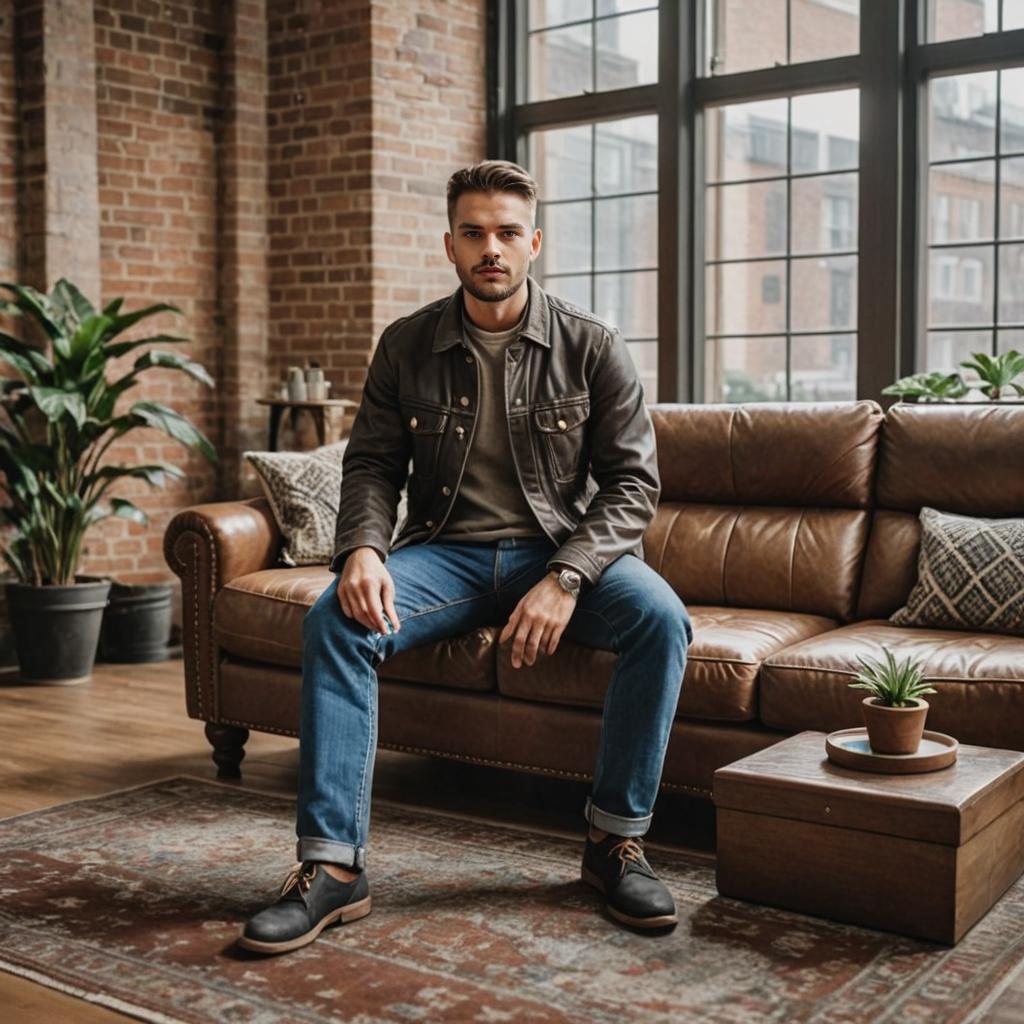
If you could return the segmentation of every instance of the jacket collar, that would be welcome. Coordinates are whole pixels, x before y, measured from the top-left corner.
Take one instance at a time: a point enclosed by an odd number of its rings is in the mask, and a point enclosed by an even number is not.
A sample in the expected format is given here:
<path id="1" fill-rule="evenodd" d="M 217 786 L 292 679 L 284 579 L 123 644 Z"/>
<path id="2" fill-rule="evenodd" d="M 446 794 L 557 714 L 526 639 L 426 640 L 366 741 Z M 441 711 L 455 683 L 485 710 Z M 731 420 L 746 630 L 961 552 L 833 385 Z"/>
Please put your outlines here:
<path id="1" fill-rule="evenodd" d="M 441 352 L 463 341 L 463 324 L 462 320 L 463 300 L 463 289 L 461 285 L 449 298 L 442 309 L 433 340 L 432 353 Z M 546 294 L 530 275 L 527 280 L 529 306 L 525 323 L 520 336 L 531 340 L 544 347 L 551 348 L 548 332 L 549 306 Z"/>

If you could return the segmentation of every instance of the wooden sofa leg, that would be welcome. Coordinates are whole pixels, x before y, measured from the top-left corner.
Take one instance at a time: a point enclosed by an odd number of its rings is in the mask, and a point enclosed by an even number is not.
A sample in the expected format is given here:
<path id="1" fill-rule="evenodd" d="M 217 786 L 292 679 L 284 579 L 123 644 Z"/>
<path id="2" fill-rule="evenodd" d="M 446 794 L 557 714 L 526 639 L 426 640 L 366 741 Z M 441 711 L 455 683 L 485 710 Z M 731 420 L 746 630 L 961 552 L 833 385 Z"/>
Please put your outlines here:
<path id="1" fill-rule="evenodd" d="M 249 730 L 244 727 L 207 722 L 205 726 L 205 734 L 213 749 L 212 757 L 218 768 L 217 778 L 241 778 L 240 764 L 245 755 L 244 746 L 249 736 Z"/>

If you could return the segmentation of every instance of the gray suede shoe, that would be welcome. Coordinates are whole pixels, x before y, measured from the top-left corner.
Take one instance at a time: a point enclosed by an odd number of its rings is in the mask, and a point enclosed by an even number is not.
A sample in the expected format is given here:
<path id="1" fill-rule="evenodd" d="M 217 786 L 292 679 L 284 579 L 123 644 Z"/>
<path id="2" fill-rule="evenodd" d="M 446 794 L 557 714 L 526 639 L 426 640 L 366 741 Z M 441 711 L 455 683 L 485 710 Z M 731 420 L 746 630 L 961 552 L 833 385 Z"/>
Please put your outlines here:
<path id="1" fill-rule="evenodd" d="M 581 879 L 605 895 L 607 909 L 614 918 L 634 928 L 659 929 L 674 926 L 678 920 L 674 900 L 670 892 L 648 863 L 644 855 L 642 839 L 623 837 L 609 834 L 599 844 L 587 837 L 581 870 Z"/>
<path id="2" fill-rule="evenodd" d="M 337 881 L 316 861 L 306 861 L 296 865 L 285 880 L 278 901 L 251 917 L 236 944 L 245 949 L 262 953 L 282 953 L 297 949 L 314 941 L 325 927 L 335 922 L 347 923 L 369 915 L 372 908 L 366 872 L 362 871 L 355 880 L 348 882 Z"/>

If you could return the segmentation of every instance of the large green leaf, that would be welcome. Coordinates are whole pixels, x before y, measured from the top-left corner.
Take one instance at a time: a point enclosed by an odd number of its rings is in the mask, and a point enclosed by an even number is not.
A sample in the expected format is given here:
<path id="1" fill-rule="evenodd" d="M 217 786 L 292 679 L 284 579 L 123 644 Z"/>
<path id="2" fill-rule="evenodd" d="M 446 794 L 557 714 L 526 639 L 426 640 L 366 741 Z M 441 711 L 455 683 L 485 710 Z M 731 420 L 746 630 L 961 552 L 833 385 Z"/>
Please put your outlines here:
<path id="1" fill-rule="evenodd" d="M 29 389 L 32 397 L 40 409 L 51 423 L 57 423 L 65 414 L 70 415 L 79 428 L 86 421 L 87 413 L 85 401 L 80 393 L 52 387 L 33 387 Z"/>
<path id="2" fill-rule="evenodd" d="M 108 339 L 116 336 L 134 325 L 143 319 L 161 312 L 173 312 L 181 315 L 181 310 L 176 306 L 165 303 L 159 303 L 125 314 L 118 314 L 112 318 L 112 325 L 107 335 Z"/>
<path id="3" fill-rule="evenodd" d="M 71 359 L 77 364 L 84 363 L 87 357 L 98 350 L 100 355 L 104 354 L 100 346 L 106 331 L 113 321 L 107 316 L 100 314 L 93 314 L 81 322 L 71 340 Z"/>
<path id="4" fill-rule="evenodd" d="M 0 349 L 0 360 L 14 366 L 22 375 L 26 382 L 33 384 L 39 383 L 39 378 L 35 371 L 32 361 L 21 354 L 12 350 L 8 350 Z M 20 380 L 15 383 L 23 383 Z"/>
<path id="5" fill-rule="evenodd" d="M 6 289 L 15 296 L 14 304 L 25 313 L 29 314 L 39 324 L 50 339 L 54 341 L 63 337 L 63 332 L 55 317 L 48 297 L 28 286 L 5 282 L 0 282 L 0 288 Z"/>
<path id="6" fill-rule="evenodd" d="M 109 358 L 117 358 L 143 345 L 158 344 L 178 344 L 190 342 L 188 338 L 163 334 L 124 342 L 112 343 L 108 341 L 104 346 L 104 350 Z"/>
<path id="7" fill-rule="evenodd" d="M 28 360 L 33 367 L 37 375 L 43 378 L 49 377 L 54 369 L 46 356 L 36 348 L 0 331 L 0 352 L 13 352 Z"/>
<path id="8" fill-rule="evenodd" d="M 186 475 L 182 469 L 175 465 L 167 463 L 128 466 L 107 464 L 101 467 L 96 473 L 91 475 L 90 479 L 109 479 L 132 478 L 143 479 L 152 486 L 157 487 L 163 486 L 165 476 L 183 479 Z"/>
<path id="9" fill-rule="evenodd" d="M 201 432 L 178 413 L 158 403 L 147 401 L 133 403 L 129 411 L 129 416 L 140 424 L 163 431 L 186 446 L 198 449 L 209 461 L 214 462 L 218 459 L 211 443 Z"/>
<path id="10" fill-rule="evenodd" d="M 105 315 L 112 318 L 118 314 L 124 301 L 124 297 L 116 297 L 107 304 L 103 309 L 104 316 Z"/>
<path id="11" fill-rule="evenodd" d="M 53 287 L 50 298 L 51 307 L 63 320 L 68 334 L 74 334 L 80 324 L 97 315 L 97 311 L 92 304 L 73 283 L 62 277 Z"/>
<path id="12" fill-rule="evenodd" d="M 160 367 L 179 370 L 210 387 L 214 387 L 214 380 L 202 365 L 186 357 L 172 353 L 150 350 L 137 358 L 134 364 L 134 372 L 140 372 L 146 369 Z"/>
<path id="13" fill-rule="evenodd" d="M 140 509 L 131 502 L 125 499 L 119 498 L 112 498 L 110 503 L 112 510 L 111 514 L 117 517 L 133 521 L 143 526 L 148 525 L 149 521 L 148 516 Z"/>

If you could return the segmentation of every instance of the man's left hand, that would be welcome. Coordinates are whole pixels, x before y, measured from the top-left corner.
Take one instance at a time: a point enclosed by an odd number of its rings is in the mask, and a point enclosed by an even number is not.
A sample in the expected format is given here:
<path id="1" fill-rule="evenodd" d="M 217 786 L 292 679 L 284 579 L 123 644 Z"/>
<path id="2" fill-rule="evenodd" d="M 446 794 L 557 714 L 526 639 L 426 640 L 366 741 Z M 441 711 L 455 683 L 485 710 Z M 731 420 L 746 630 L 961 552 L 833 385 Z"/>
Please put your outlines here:
<path id="1" fill-rule="evenodd" d="M 542 580 L 527 592 L 517 605 L 499 637 L 499 644 L 513 636 L 512 661 L 513 667 L 520 668 L 525 659 L 526 664 L 533 665 L 539 652 L 553 654 L 576 606 L 576 599 L 561 587 L 553 573 L 548 573 Z"/>

